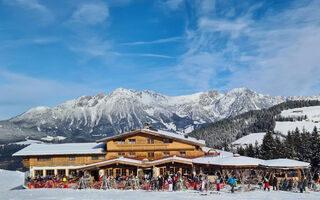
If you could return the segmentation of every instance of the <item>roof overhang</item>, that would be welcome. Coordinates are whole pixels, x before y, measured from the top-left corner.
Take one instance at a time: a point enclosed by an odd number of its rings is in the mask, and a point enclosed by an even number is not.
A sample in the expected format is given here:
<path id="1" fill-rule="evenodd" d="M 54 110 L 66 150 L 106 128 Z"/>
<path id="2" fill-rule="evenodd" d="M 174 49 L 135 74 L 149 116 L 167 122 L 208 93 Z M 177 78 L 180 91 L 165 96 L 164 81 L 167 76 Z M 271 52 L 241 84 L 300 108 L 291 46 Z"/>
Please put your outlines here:
<path id="1" fill-rule="evenodd" d="M 80 170 L 87 170 L 101 168 L 107 167 L 107 166 L 116 164 L 117 166 L 118 164 L 129 165 L 139 167 L 150 167 L 168 163 L 179 163 L 188 165 L 192 165 L 193 164 L 191 159 L 182 158 L 178 157 L 168 157 L 170 158 L 165 158 L 153 161 L 148 161 L 146 162 L 138 160 L 127 158 L 117 158 L 105 161 L 95 163 L 86 165 L 78 166 L 77 169 Z"/>

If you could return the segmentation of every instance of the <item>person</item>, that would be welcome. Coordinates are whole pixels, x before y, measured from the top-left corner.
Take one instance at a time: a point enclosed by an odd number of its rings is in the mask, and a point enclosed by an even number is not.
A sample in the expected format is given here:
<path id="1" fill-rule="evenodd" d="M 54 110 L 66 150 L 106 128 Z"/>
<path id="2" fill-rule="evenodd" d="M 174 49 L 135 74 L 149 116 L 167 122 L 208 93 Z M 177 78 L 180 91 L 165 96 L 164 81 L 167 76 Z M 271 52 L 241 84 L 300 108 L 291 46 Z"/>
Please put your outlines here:
<path id="1" fill-rule="evenodd" d="M 288 187 L 289 191 L 291 191 L 293 186 L 293 179 L 291 178 L 289 179 L 289 183 Z"/>
<path id="2" fill-rule="evenodd" d="M 205 190 L 206 180 L 205 176 L 202 176 L 201 189 L 202 192 Z"/>
<path id="3" fill-rule="evenodd" d="M 173 191 L 173 181 L 171 177 L 171 176 L 168 177 L 169 191 Z"/>
<path id="4" fill-rule="evenodd" d="M 299 180 L 298 185 L 299 190 L 300 188 L 300 193 L 303 193 L 303 184 L 302 180 Z"/>
<path id="5" fill-rule="evenodd" d="M 308 192 L 309 182 L 307 178 L 304 178 L 303 185 L 303 189 L 306 191 L 304 192 Z"/>
<path id="6" fill-rule="evenodd" d="M 216 185 L 217 191 L 220 191 L 220 178 L 217 178 L 216 181 Z"/>
<path id="7" fill-rule="evenodd" d="M 228 182 L 231 187 L 231 192 L 234 193 L 235 181 L 233 177 L 231 175 L 228 179 Z"/>
<path id="8" fill-rule="evenodd" d="M 193 184 L 194 190 L 197 190 L 197 184 L 198 180 L 197 176 L 194 176 L 193 180 Z"/>
<path id="9" fill-rule="evenodd" d="M 162 190 L 163 186 L 163 178 L 161 174 L 159 177 L 158 175 L 158 190 Z"/>
<path id="10" fill-rule="evenodd" d="M 273 190 L 278 190 L 278 180 L 276 176 L 274 176 L 272 184 L 273 186 Z"/>
<path id="11" fill-rule="evenodd" d="M 264 180 L 264 184 L 265 184 L 264 190 L 268 189 L 269 192 L 270 190 L 269 185 L 269 181 L 266 177 Z"/>

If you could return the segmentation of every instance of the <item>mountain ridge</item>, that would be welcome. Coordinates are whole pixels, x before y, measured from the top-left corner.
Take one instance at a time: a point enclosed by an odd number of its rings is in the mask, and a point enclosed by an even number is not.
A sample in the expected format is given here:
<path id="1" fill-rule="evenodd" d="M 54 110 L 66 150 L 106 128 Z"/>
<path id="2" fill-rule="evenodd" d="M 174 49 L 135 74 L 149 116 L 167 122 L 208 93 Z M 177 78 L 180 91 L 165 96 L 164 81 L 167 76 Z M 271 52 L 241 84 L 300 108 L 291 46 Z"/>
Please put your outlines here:
<path id="1" fill-rule="evenodd" d="M 130 89 L 119 88 L 108 94 L 104 94 L 100 93 L 92 96 L 84 96 L 71 100 L 67 101 L 52 108 L 43 106 L 36 107 L 28 110 L 20 115 L 7 120 L 0 121 L 0 141 L 22 139 L 29 136 L 37 139 L 46 135 L 55 136 L 65 136 L 70 139 L 79 138 L 86 140 L 93 140 L 131 130 L 141 128 L 145 122 L 149 122 L 153 127 L 183 134 L 190 132 L 205 125 L 222 119 L 231 117 L 252 110 L 257 110 L 273 106 L 291 99 L 313 99 L 320 100 L 320 95 L 304 97 L 285 97 L 281 96 L 273 97 L 270 95 L 261 94 L 247 88 L 236 88 L 225 93 L 221 93 L 216 90 L 210 90 L 206 92 L 200 92 L 188 95 L 176 96 L 172 97 L 160 94 L 149 90 L 137 91 Z M 14 133 L 18 130 L 19 133 Z"/>

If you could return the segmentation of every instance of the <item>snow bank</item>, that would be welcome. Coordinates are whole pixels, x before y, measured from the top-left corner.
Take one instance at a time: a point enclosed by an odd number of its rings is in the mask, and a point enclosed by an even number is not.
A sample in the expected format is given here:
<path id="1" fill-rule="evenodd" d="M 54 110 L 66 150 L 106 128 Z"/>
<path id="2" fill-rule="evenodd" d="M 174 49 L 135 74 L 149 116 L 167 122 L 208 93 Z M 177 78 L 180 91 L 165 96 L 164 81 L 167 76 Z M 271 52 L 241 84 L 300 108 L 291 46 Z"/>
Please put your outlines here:
<path id="1" fill-rule="evenodd" d="M 3 191 L 5 191 L 22 186 L 22 185 L 24 181 L 24 173 L 17 171 L 11 171 L 0 169 L 0 198 Z M 1 197 L 0 199 L 2 199 Z"/>
<path id="2" fill-rule="evenodd" d="M 39 200 L 48 199 L 53 200 L 57 199 L 80 200 L 89 200 L 93 199 L 98 200 L 133 200 L 137 199 L 142 200 L 162 200 L 166 199 L 185 200 L 197 200 L 195 199 L 204 200 L 212 199 L 219 200 L 279 200 L 283 199 L 298 200 L 318 200 L 319 198 L 318 193 L 308 193 L 310 194 L 302 193 L 304 194 L 289 192 L 281 192 L 283 191 L 276 192 L 272 191 L 268 192 L 264 191 L 242 192 L 237 192 L 233 194 L 226 192 L 202 193 L 197 191 L 173 192 L 158 192 L 136 191 L 107 190 L 106 191 L 100 190 L 82 190 L 60 189 L 36 189 L 32 190 L 14 190 L 3 193 L 0 194 L 0 199 L 21 200 Z"/>

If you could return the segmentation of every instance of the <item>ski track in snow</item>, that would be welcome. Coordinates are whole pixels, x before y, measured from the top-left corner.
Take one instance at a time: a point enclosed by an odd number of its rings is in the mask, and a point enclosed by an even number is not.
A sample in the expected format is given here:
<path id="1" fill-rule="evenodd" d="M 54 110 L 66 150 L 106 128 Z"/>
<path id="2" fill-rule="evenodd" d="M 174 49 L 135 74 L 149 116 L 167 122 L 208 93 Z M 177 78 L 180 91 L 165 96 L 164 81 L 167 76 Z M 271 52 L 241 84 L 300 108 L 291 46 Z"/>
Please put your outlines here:
<path id="1" fill-rule="evenodd" d="M 272 191 L 268 192 L 259 190 L 260 191 L 246 192 L 236 192 L 232 194 L 228 192 L 214 192 L 213 194 L 190 191 L 176 192 L 158 192 L 136 191 L 128 190 L 130 191 L 112 190 L 84 190 L 62 189 L 35 189 L 31 190 L 25 189 L 21 189 L 21 184 L 24 178 L 23 173 L 15 171 L 0 170 L 0 200 L 8 200 L 6 199 L 14 200 L 53 200 L 57 199 L 72 200 L 92 200 L 90 199 L 99 200 L 132 200 L 136 199 L 143 200 L 158 200 L 171 199 L 180 200 L 180 199 L 187 200 L 193 200 L 197 199 L 202 200 L 206 199 L 225 200 L 254 200 L 258 199 L 267 200 L 279 200 L 283 199 L 298 200 L 319 200 L 320 193 L 302 193 L 304 194 L 289 192 L 276 192 Z M 206 194 L 208 195 L 201 195 Z"/>

